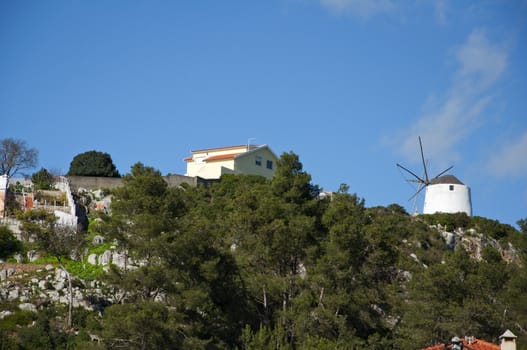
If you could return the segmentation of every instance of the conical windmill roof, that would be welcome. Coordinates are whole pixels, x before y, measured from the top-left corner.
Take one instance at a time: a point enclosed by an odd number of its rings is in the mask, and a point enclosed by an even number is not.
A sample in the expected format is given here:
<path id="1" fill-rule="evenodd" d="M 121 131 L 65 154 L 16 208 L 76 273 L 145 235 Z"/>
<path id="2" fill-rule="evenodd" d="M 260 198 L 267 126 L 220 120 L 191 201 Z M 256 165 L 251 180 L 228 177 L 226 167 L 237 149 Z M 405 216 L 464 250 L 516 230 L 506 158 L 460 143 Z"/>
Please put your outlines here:
<path id="1" fill-rule="evenodd" d="M 458 178 L 453 175 L 445 175 L 431 180 L 430 183 L 431 184 L 453 184 L 464 185 Z"/>

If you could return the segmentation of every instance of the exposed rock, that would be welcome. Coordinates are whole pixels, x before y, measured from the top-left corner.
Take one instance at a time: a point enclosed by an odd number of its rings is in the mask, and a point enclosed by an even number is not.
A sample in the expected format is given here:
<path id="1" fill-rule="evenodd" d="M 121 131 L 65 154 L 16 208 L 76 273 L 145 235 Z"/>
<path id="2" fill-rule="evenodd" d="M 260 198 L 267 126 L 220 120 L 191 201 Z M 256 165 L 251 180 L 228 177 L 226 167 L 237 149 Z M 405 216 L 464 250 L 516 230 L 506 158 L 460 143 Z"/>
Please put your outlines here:
<path id="1" fill-rule="evenodd" d="M 104 243 L 105 240 L 104 237 L 100 236 L 101 235 L 96 235 L 93 239 L 92 243 L 95 244 L 100 244 Z"/>
<path id="2" fill-rule="evenodd" d="M 6 310 L 4 311 L 0 311 L 0 320 L 4 318 L 13 314 L 13 312 Z"/>
<path id="3" fill-rule="evenodd" d="M 412 273 L 410 271 L 406 271 L 400 271 L 399 275 L 402 280 L 406 281 L 410 281 L 412 278 Z"/>
<path id="4" fill-rule="evenodd" d="M 511 263 L 520 263 L 520 259 L 518 253 L 512 244 L 508 243 L 506 247 L 502 247 L 498 241 L 484 234 L 480 233 L 473 229 L 462 230 L 460 227 L 453 232 L 449 232 L 445 230 L 439 225 L 437 225 L 438 230 L 450 250 L 454 250 L 460 247 L 466 250 L 473 259 L 480 260 L 482 259 L 482 251 L 486 246 L 490 246 L 498 251 L 506 262 Z"/>
<path id="5" fill-rule="evenodd" d="M 27 273 L 17 273 L 13 279 L 7 279 L 8 274 L 8 269 L 3 269 L 0 273 L 7 278 L 5 281 L 0 282 L 0 299 L 7 301 L 18 301 L 22 309 L 34 311 L 39 307 L 35 306 L 44 303 L 61 303 L 67 305 L 70 301 L 70 295 L 67 286 L 67 273 L 60 269 L 54 269 L 51 265 L 46 269 L 30 269 L 26 265 L 17 267 L 19 271 L 27 271 Z M 104 305 L 111 303 L 112 297 L 106 295 L 106 289 L 100 288 L 102 284 L 100 281 L 93 281 L 85 283 L 81 280 L 75 284 L 83 287 L 73 287 L 73 307 L 81 307 L 90 310 L 100 309 Z M 1 317 L 5 317 L 9 314 L 3 313 Z M 11 273 L 16 270 L 12 268 L 9 272 Z M 37 272 L 31 274 L 28 272 Z M 73 275 L 72 278 L 76 279 Z"/>
<path id="6" fill-rule="evenodd" d="M 453 232 L 452 234 L 451 232 L 444 231 L 440 229 L 439 231 L 447 246 L 450 250 L 455 250 L 455 248 L 457 244 L 456 239 L 456 237 Z"/>
<path id="7" fill-rule="evenodd" d="M 507 244 L 507 248 L 502 251 L 501 254 L 503 259 L 508 263 L 516 261 L 517 263 L 520 259 L 519 256 L 520 256 L 516 248 L 509 242 Z"/>
<path id="8" fill-rule="evenodd" d="M 59 295 L 58 291 L 54 290 L 50 290 L 47 294 L 50 299 L 55 301 L 59 300 L 60 295 Z"/>
<path id="9" fill-rule="evenodd" d="M 39 288 L 43 290 L 46 289 L 47 289 L 47 281 L 45 280 L 40 280 L 38 283 Z"/>
<path id="10" fill-rule="evenodd" d="M 97 265 L 98 257 L 98 255 L 96 254 L 91 254 L 89 255 L 87 260 L 89 264 L 93 265 Z"/>
<path id="11" fill-rule="evenodd" d="M 13 300 L 18 299 L 20 295 L 18 286 L 13 289 L 9 290 L 7 298 L 9 299 L 7 300 Z"/>
<path id="12" fill-rule="evenodd" d="M 21 303 L 23 304 L 19 304 L 18 307 L 20 310 L 36 312 L 37 310 L 35 305 L 31 303 Z"/>
<path id="13" fill-rule="evenodd" d="M 103 254 L 99 256 L 99 264 L 102 265 L 107 265 L 111 263 L 112 256 L 112 252 L 110 250 L 106 250 Z"/>
<path id="14" fill-rule="evenodd" d="M 64 281 L 67 277 L 67 272 L 61 269 L 57 269 L 55 272 L 55 279 L 60 281 Z"/>
<path id="15" fill-rule="evenodd" d="M 60 291 L 65 288 L 65 283 L 63 281 L 59 281 L 54 284 L 53 283 L 53 288 L 58 291 Z"/>
<path id="16" fill-rule="evenodd" d="M 118 267 L 124 269 L 127 264 L 126 263 L 126 256 L 123 254 L 116 252 L 115 251 L 112 255 L 112 263 Z"/>
<path id="17" fill-rule="evenodd" d="M 27 252 L 27 259 L 31 262 L 32 262 L 40 258 L 40 255 L 35 250 L 31 250 Z"/>

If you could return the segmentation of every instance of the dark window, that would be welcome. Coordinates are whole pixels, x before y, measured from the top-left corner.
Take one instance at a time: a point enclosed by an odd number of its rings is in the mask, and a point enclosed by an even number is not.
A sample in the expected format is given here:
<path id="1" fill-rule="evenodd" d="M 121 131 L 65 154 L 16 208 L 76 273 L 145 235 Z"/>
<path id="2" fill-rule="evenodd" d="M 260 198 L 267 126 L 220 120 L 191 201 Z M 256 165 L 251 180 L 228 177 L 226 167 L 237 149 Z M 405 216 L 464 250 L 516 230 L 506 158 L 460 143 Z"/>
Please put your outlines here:
<path id="1" fill-rule="evenodd" d="M 267 160 L 266 165 L 267 168 L 269 169 L 273 169 L 273 162 L 271 160 Z"/>
<path id="2" fill-rule="evenodd" d="M 454 190 L 454 185 L 449 185 L 449 190 L 452 191 Z"/>
<path id="3" fill-rule="evenodd" d="M 257 166 L 261 166 L 262 164 L 262 160 L 261 156 L 256 156 L 255 159 L 255 163 Z"/>

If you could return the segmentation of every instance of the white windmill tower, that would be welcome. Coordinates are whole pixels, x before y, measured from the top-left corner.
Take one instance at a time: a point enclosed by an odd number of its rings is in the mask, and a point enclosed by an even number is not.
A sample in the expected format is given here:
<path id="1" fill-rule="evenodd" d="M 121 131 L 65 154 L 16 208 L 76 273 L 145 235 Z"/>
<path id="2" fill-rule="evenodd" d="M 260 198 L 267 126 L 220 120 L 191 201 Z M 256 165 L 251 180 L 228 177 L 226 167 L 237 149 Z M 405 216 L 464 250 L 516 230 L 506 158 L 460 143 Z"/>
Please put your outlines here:
<path id="1" fill-rule="evenodd" d="M 397 166 L 411 174 L 416 179 L 408 180 L 419 184 L 418 190 L 410 199 L 414 198 L 425 188 L 425 196 L 424 201 L 423 214 L 432 214 L 437 212 L 452 213 L 463 212 L 470 216 L 472 215 L 471 199 L 470 188 L 462 183 L 459 179 L 452 175 L 443 175 L 454 167 L 452 165 L 433 178 L 429 179 L 426 165 L 423 153 L 421 138 L 419 136 L 419 142 L 424 171 L 424 178 L 419 177 L 413 172 L 399 164 Z"/>

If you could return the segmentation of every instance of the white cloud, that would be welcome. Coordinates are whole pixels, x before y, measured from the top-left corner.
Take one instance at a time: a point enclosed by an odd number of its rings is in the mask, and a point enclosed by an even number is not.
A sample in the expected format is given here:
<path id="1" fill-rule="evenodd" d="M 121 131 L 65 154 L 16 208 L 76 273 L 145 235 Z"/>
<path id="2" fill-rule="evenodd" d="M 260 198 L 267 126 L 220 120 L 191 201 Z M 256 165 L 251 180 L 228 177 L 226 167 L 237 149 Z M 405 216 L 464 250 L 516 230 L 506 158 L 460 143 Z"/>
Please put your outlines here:
<path id="1" fill-rule="evenodd" d="M 320 0 L 321 4 L 335 14 L 350 14 L 364 18 L 368 18 L 376 14 L 392 12 L 395 8 L 394 3 L 390 0 Z"/>
<path id="2" fill-rule="evenodd" d="M 485 33 L 480 30 L 475 30 L 469 36 L 466 43 L 457 51 L 457 57 L 462 66 L 459 74 L 461 88 L 469 88 L 478 89 L 475 91 L 486 89 L 496 81 L 502 74 L 505 70 L 507 62 L 507 56 L 505 52 L 499 48 L 491 44 L 486 37 Z"/>
<path id="3" fill-rule="evenodd" d="M 497 176 L 512 177 L 527 176 L 527 130 L 519 138 L 513 142 L 506 145 L 492 156 L 490 158 L 487 164 L 488 171 Z"/>
<path id="4" fill-rule="evenodd" d="M 483 122 L 484 112 L 487 106 L 492 100 L 491 88 L 504 72 L 507 65 L 507 54 L 502 48 L 489 42 L 484 32 L 480 30 L 474 30 L 468 37 L 465 43 L 455 50 L 455 55 L 460 67 L 453 75 L 452 83 L 442 100 L 420 116 L 412 125 L 398 135 L 394 142 L 399 153 L 408 160 L 417 161 L 419 155 L 417 139 L 420 134 L 422 138 L 425 149 L 425 156 L 442 167 L 459 159 L 460 155 L 456 150 L 456 146 Z"/>

